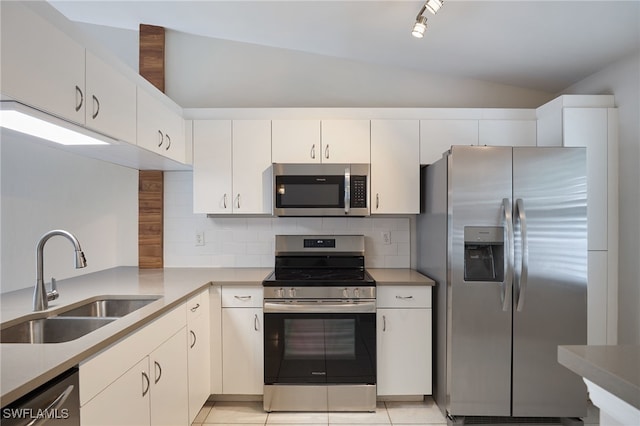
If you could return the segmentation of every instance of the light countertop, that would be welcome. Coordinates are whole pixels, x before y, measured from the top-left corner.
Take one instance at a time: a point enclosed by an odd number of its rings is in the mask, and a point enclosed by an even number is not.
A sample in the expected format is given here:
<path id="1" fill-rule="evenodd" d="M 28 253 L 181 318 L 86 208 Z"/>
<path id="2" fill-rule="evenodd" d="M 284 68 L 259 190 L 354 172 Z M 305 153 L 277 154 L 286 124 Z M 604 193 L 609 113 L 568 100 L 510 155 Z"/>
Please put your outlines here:
<path id="1" fill-rule="evenodd" d="M 559 346 L 558 351 L 558 360 L 561 364 L 636 408 L 640 410 L 640 346 L 636 345 L 628 346 Z"/>
<path id="2" fill-rule="evenodd" d="M 266 268 L 186 268 L 140 269 L 136 267 L 119 267 L 64 280 L 58 282 L 59 298 L 51 303 L 47 312 L 54 313 L 64 307 L 86 299 L 98 296 L 129 295 L 160 295 L 160 299 L 91 333 L 73 341 L 51 344 L 0 344 L 0 406 L 4 406 L 74 366 L 178 305 L 213 283 L 225 285 L 261 285 L 263 279 L 273 270 Z M 0 294 L 0 323 L 11 323 L 18 317 L 38 315 L 32 311 L 33 288 L 28 288 L 12 292 Z"/>
<path id="3" fill-rule="evenodd" d="M 389 268 L 367 268 L 367 270 L 376 281 L 377 284 L 384 285 L 421 285 L 434 286 L 435 282 L 431 279 L 412 269 L 402 268 L 397 269 Z"/>

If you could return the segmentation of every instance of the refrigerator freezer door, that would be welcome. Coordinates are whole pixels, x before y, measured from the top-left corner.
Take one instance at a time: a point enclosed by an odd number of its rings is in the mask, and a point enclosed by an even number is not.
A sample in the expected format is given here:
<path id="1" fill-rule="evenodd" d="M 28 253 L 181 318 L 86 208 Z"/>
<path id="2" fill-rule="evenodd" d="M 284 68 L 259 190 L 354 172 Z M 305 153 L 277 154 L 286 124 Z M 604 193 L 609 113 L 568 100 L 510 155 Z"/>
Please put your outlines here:
<path id="1" fill-rule="evenodd" d="M 504 213 L 511 214 L 512 178 L 512 149 L 508 147 L 473 147 L 453 146 L 448 159 L 448 213 L 450 222 L 448 240 L 450 278 L 447 287 L 447 395 L 448 401 L 447 410 L 454 416 L 472 415 L 509 416 L 511 407 L 511 324 L 512 310 L 510 300 L 510 289 L 505 293 L 505 287 L 510 283 L 491 281 L 465 281 L 464 273 L 465 247 L 465 227 L 486 227 L 490 229 L 501 226 L 503 236 L 507 235 L 507 224 L 503 222 Z M 503 257 L 510 247 L 505 240 Z M 506 198 L 506 213 L 502 204 Z M 501 268 L 507 263 L 500 259 Z M 502 303 L 506 293 L 507 303 Z"/>
<path id="2" fill-rule="evenodd" d="M 513 148 L 513 197 L 519 206 L 514 213 L 516 248 L 514 293 L 513 330 L 513 416 L 546 417 L 581 417 L 586 415 L 586 389 L 582 380 L 557 362 L 557 345 L 586 345 L 587 237 L 586 151 L 582 148 Z M 525 219 L 527 248 L 522 246 L 520 219 Z M 527 276 L 521 277 L 523 263 Z M 529 249 L 524 257 L 522 249 Z M 526 286 L 520 285 L 526 278 Z"/>

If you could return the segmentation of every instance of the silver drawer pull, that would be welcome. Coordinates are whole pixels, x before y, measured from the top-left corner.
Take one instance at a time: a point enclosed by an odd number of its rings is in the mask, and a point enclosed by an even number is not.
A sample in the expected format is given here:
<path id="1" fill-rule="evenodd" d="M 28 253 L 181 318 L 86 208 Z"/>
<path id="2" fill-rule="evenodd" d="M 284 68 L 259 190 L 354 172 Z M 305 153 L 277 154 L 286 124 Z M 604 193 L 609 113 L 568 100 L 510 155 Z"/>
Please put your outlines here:
<path id="1" fill-rule="evenodd" d="M 196 312 L 197 310 L 200 306 L 200 305 L 198 302 L 194 307 L 190 308 L 191 312 Z"/>
<path id="2" fill-rule="evenodd" d="M 402 296 L 396 295 L 396 299 L 405 300 L 413 299 L 413 296 L 412 295 L 408 296 Z"/>
<path id="3" fill-rule="evenodd" d="M 243 296 L 237 296 L 237 295 L 233 297 L 241 301 L 247 301 L 251 299 L 252 297 L 251 295 Z"/>

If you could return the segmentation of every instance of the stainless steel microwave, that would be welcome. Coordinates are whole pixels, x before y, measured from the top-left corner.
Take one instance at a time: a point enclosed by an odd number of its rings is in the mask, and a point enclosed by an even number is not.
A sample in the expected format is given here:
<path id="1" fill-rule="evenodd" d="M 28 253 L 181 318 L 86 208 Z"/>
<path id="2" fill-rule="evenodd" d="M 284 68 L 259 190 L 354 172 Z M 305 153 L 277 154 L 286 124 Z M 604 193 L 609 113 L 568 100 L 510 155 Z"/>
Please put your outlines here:
<path id="1" fill-rule="evenodd" d="M 369 164 L 273 164 L 275 197 L 274 195 L 274 216 L 366 216 L 370 214 L 369 202 L 370 168 Z"/>

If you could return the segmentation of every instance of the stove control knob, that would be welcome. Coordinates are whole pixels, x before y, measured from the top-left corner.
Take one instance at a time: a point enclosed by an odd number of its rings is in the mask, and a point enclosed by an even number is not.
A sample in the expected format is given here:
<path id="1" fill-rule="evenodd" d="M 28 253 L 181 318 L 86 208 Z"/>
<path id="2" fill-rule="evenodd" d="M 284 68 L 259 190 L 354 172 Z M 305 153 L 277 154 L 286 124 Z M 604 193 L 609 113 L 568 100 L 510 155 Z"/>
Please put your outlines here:
<path id="1" fill-rule="evenodd" d="M 276 292 L 276 297 L 281 298 L 285 297 L 284 296 L 284 290 L 283 288 L 279 288 Z"/>
<path id="2" fill-rule="evenodd" d="M 356 298 L 360 298 L 360 290 L 359 288 L 355 288 L 354 293 L 354 297 Z"/>
<path id="3" fill-rule="evenodd" d="M 289 289 L 289 297 L 293 298 L 296 297 L 296 289 L 292 287 L 292 288 Z"/>
<path id="4" fill-rule="evenodd" d="M 349 297 L 348 288 L 344 288 L 343 291 L 343 296 L 344 298 L 348 298 Z"/>

